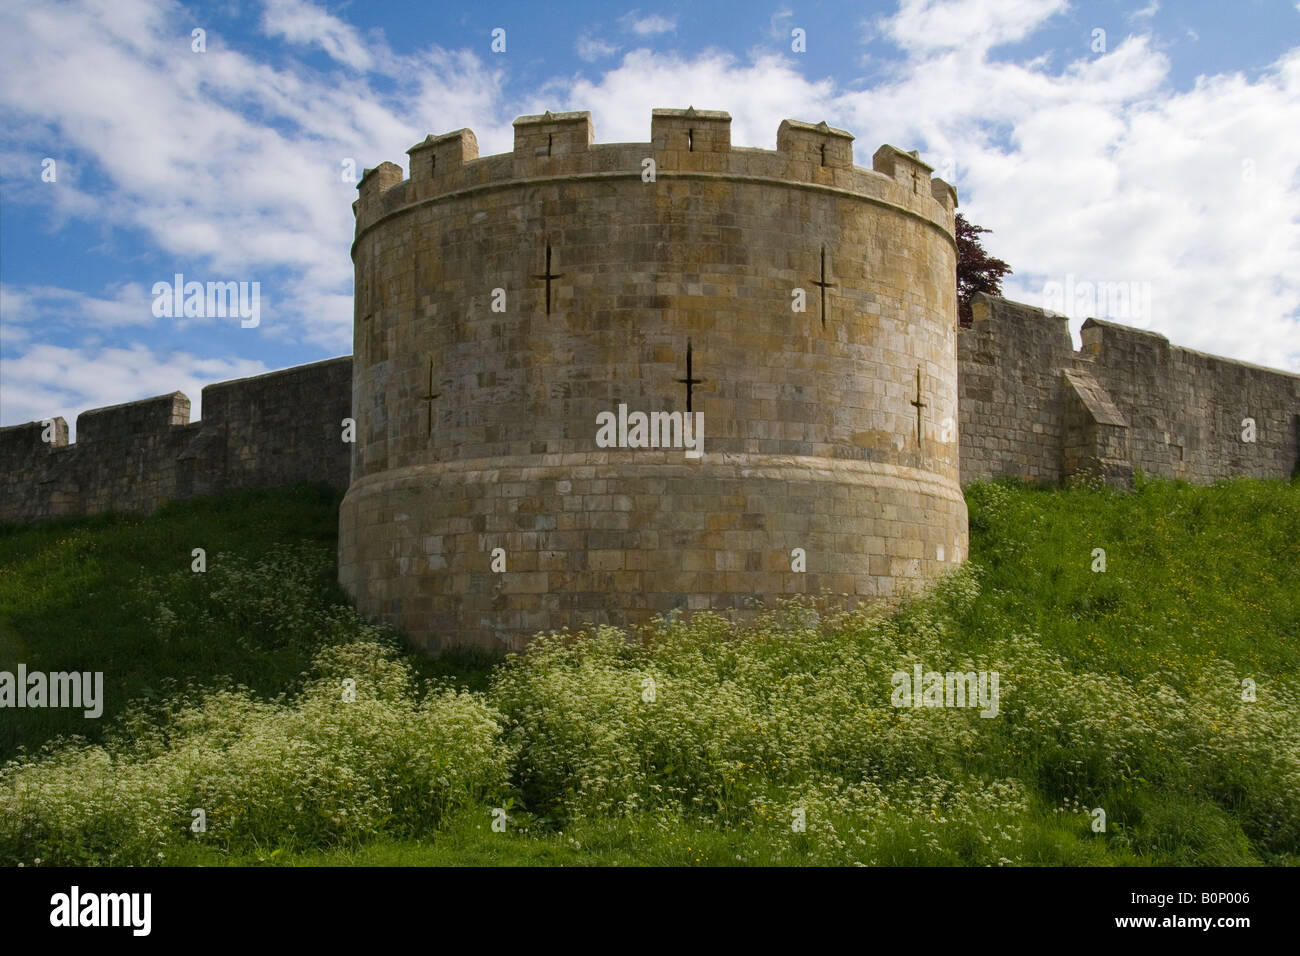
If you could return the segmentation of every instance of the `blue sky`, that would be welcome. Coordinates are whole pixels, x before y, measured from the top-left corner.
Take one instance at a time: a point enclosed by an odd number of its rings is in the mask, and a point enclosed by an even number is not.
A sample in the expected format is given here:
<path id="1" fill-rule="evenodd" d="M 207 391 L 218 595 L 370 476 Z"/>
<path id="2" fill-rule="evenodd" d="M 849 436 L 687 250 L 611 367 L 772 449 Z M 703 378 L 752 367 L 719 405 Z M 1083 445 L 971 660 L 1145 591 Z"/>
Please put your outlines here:
<path id="1" fill-rule="evenodd" d="M 1090 313 L 1161 332 L 1180 345 L 1300 372 L 1300 4 L 1292 0 L 1095 0 L 903 0 L 889 3 L 499 4 L 379 4 L 276 0 L 187 4 L 131 0 L 0 4 L 0 425 L 16 424 L 181 389 L 198 405 L 202 385 L 351 352 L 351 205 L 356 189 L 342 171 L 395 161 L 426 134 L 472 127 L 483 155 L 509 150 L 514 117 L 549 110 L 590 109 L 598 142 L 647 141 L 651 108 L 693 106 L 731 112 L 735 144 L 772 148 L 781 118 L 825 121 L 855 134 L 855 162 L 865 166 L 881 142 L 914 149 L 957 187 L 963 213 L 994 231 L 985 245 L 1015 267 L 1005 293 L 1071 314 L 1074 329 Z M 151 289 L 178 272 L 188 280 L 259 282 L 260 324 L 246 329 L 238 319 L 155 317 Z M 1123 284 L 1132 298 L 1051 299 L 1066 286 L 1075 291 Z M 493 29 L 505 29 L 505 52 L 491 51 Z M 793 29 L 805 31 L 806 52 L 792 51 Z M 205 50 L 193 50 L 194 29 L 204 30 Z"/>

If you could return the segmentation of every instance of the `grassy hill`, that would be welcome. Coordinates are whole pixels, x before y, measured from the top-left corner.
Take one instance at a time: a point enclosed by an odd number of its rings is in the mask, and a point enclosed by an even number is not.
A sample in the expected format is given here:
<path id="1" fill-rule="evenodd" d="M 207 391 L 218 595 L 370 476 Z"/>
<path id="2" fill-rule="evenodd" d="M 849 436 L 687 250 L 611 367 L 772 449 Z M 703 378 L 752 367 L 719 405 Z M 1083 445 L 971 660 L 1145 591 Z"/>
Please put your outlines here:
<path id="1" fill-rule="evenodd" d="M 59 733 L 78 733 L 97 741 L 131 700 L 159 701 L 187 686 L 215 686 L 225 678 L 267 697 L 295 687 L 323 641 L 316 628 L 326 626 L 329 609 L 346 602 L 333 573 L 339 495 L 328 486 L 307 486 L 237 494 L 169 505 L 149 518 L 114 515 L 58 520 L 31 527 L 0 526 L 0 670 L 13 670 L 19 660 L 38 671 L 104 671 L 106 698 L 104 718 L 88 722 L 76 710 L 0 710 L 0 759 L 9 758 L 21 743 L 30 748 Z M 191 572 L 194 548 L 205 550 L 208 570 L 203 577 Z M 426 674 L 463 672 L 445 663 L 421 661 Z M 464 671 L 485 685 L 486 671 Z M 174 626 L 164 626 L 171 615 L 179 617 Z"/>
<path id="2" fill-rule="evenodd" d="M 0 862 L 386 864 L 1188 864 L 1297 863 L 1300 848 L 1300 483 L 1233 481 L 1205 489 L 1154 481 L 1127 495 L 1102 489 L 1038 490 L 997 483 L 970 487 L 971 562 L 925 595 L 846 613 L 806 600 L 772 609 L 748 628 L 708 615 L 662 624 L 633 640 L 608 630 L 567 641 L 539 641 L 528 654 L 501 662 L 470 655 L 436 661 L 405 652 L 398 635 L 359 618 L 332 580 L 337 495 L 312 486 L 178 503 L 146 519 L 111 516 L 0 530 L 0 670 L 105 672 L 105 716 L 93 721 L 71 710 L 0 710 Z M 998 673 L 998 715 L 967 708 L 892 706 L 892 674 L 924 670 Z M 206 572 L 191 571 L 194 548 L 206 551 Z"/>

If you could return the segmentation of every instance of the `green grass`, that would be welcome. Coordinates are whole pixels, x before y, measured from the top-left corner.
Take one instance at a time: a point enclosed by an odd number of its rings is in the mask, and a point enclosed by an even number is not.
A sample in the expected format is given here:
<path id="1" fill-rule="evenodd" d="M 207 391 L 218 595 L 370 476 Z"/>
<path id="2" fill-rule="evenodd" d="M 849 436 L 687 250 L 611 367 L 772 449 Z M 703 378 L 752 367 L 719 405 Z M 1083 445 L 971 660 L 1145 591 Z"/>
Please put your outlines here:
<path id="1" fill-rule="evenodd" d="M 512 828 L 503 833 L 492 832 L 486 807 L 454 816 L 439 833 L 423 839 L 399 840 L 381 837 L 356 847 L 300 852 L 269 851 L 230 855 L 197 846 L 167 861 L 172 865 L 240 866 L 647 866 L 793 866 L 817 864 L 815 856 L 796 847 L 780 847 L 742 832 L 693 827 L 683 823 L 668 827 L 648 816 L 614 819 L 576 820 L 562 829 Z M 1027 822 L 1025 865 L 1066 866 L 1147 866 L 1152 864 L 1246 866 L 1260 863 L 1240 846 L 1245 840 L 1229 820 L 1221 830 L 1185 843 L 1174 843 L 1187 827 L 1181 815 L 1167 827 L 1151 826 L 1151 832 L 1162 834 L 1170 846 L 1149 848 L 1143 853 L 1090 838 L 1083 824 L 1048 813 L 1033 815 Z M 905 828 L 899 828 L 889 854 L 874 862 L 878 865 L 961 865 L 959 855 L 916 858 L 915 845 Z"/>
<path id="2" fill-rule="evenodd" d="M 0 757 L 26 753 L 0 773 L 0 860 L 235 865 L 1056 865 L 1295 865 L 1300 851 L 1300 483 L 1241 481 L 1205 488 L 1141 480 L 1133 493 L 1084 488 L 1045 490 L 1000 483 L 968 487 L 972 534 L 969 566 L 917 600 L 846 614 L 806 603 L 777 609 L 745 629 L 708 615 L 655 629 L 632 643 L 610 631 L 565 644 L 544 641 L 505 663 L 471 655 L 433 660 L 401 650 L 399 637 L 361 622 L 333 582 L 337 494 L 311 485 L 176 504 L 148 519 L 106 517 L 0 530 L 0 669 L 105 671 L 107 711 L 98 723 L 62 710 L 6 710 L 0 723 Z M 900 710 L 889 706 L 889 672 L 918 663 L 935 670 L 997 669 L 1003 677 L 1000 719 L 949 709 Z M 198 839 L 189 832 L 189 807 L 207 807 L 212 830 Z M 336 683 L 355 674 L 361 703 L 340 707 Z M 72 731 L 92 739 L 40 752 L 46 741 Z M 207 549 L 207 573 L 189 571 L 193 547 Z M 491 828 L 496 806 L 509 808 L 505 833 Z M 1258 701 L 1242 702 L 1244 679 L 1257 685 Z M 1105 808 L 1105 832 L 1091 828 L 1095 808 Z M 789 826 L 794 811 L 807 815 L 806 833 Z M 1106 571 L 1093 570 L 1095 548 L 1106 550 Z M 651 704 L 641 697 L 648 677 L 659 692 Z"/>
<path id="3" fill-rule="evenodd" d="M 1171 666 L 1182 671 L 1211 659 L 1228 659 L 1250 672 L 1278 676 L 1300 674 L 1300 482 L 1227 481 L 1208 487 L 1139 480 L 1137 493 L 1081 489 L 1030 489 L 1002 484 L 981 484 L 968 489 L 973 562 L 983 569 L 984 595 L 958 629 L 965 647 L 977 648 L 989 633 L 1025 626 L 1074 663 L 1138 678 Z M 1093 572 L 1093 550 L 1105 550 L 1106 572 Z"/>
<path id="4" fill-rule="evenodd" d="M 232 618 L 162 638 L 149 623 L 157 609 L 147 590 L 170 575 L 191 574 L 192 550 L 204 548 L 210 573 L 221 571 L 219 555 L 228 554 L 252 565 L 287 544 L 331 555 L 336 545 L 339 494 L 324 484 L 302 486 L 226 495 L 168 505 L 149 518 L 116 515 L 57 520 L 34 526 L 0 526 L 0 670 L 12 671 L 20 661 L 31 671 L 102 671 L 105 676 L 105 714 L 98 720 L 84 720 L 79 711 L 54 708 L 6 710 L 0 723 L 0 761 L 10 756 L 19 745 L 35 746 L 56 735 L 76 733 L 97 741 L 131 700 L 159 700 L 183 687 L 239 683 L 266 697 L 295 686 L 314 655 L 310 645 L 274 646 L 246 641 L 248 622 Z M 455 676 L 471 686 L 486 686 L 486 663 L 468 654 L 460 658 L 418 661 L 423 674 Z M 322 608 L 346 602 L 329 567 L 313 578 L 308 598 Z M 262 584 L 273 597 L 278 583 L 269 579 Z"/>

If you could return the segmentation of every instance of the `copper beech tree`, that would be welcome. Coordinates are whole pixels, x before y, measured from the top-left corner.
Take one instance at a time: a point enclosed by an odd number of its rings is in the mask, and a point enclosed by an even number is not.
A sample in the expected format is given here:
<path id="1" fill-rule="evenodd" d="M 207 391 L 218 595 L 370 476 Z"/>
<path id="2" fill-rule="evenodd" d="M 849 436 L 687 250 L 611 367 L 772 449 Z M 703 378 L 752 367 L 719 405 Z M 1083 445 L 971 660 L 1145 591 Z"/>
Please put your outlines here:
<path id="1" fill-rule="evenodd" d="M 959 309 L 959 324 L 963 327 L 969 327 L 972 321 L 971 300 L 974 293 L 981 292 L 993 295 L 1001 295 L 1001 278 L 1012 273 L 1011 267 L 1003 260 L 990 256 L 984 248 L 979 238 L 980 234 L 992 231 L 969 222 L 958 212 L 955 217 L 955 230 L 958 254 L 956 272 Z"/>

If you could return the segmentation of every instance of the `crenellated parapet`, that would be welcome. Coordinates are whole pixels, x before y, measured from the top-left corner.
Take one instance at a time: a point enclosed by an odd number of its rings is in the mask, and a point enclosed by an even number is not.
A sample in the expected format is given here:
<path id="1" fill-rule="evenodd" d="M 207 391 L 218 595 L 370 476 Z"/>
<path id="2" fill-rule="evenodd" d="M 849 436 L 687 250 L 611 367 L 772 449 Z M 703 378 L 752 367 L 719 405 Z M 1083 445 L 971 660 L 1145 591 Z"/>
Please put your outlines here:
<path id="1" fill-rule="evenodd" d="M 929 221 L 951 236 L 958 195 L 951 185 L 932 175 L 933 169 L 916 154 L 885 145 L 875 152 L 871 169 L 853 165 L 852 134 L 823 123 L 814 124 L 787 119 L 778 127 L 776 151 L 732 146 L 730 114 L 720 111 L 691 109 L 653 109 L 649 143 L 595 143 L 590 112 L 584 111 L 521 116 L 515 120 L 513 152 L 479 157 L 476 135 L 468 128 L 428 138 L 408 150 L 410 176 L 404 179 L 397 164 L 386 162 L 366 171 L 358 187 L 360 198 L 354 206 L 358 237 L 377 221 L 411 206 L 455 195 L 551 179 L 643 179 L 646 159 L 654 161 L 656 180 L 687 176 L 754 179 L 837 191 L 877 203 L 890 204 Z"/>
<path id="2" fill-rule="evenodd" d="M 1052 485 L 1091 476 L 1119 486 L 1131 483 L 1135 470 L 1151 476 L 1204 483 L 1235 476 L 1283 479 L 1300 472 L 1300 376 L 1178 347 L 1157 333 L 1091 317 L 1081 328 L 1082 348 L 1074 351 L 1065 315 L 979 293 L 972 300 L 973 323 L 958 337 L 962 482 L 1006 476 Z"/>
<path id="3" fill-rule="evenodd" d="M 869 169 L 853 165 L 852 135 L 823 123 L 783 121 L 773 150 L 733 146 L 729 113 L 691 108 L 653 110 L 648 143 L 596 143 L 586 111 L 518 117 L 512 152 L 480 157 L 468 130 L 429 138 L 410 150 L 410 179 L 386 163 L 366 173 L 356 208 L 354 406 L 358 432 L 350 487 L 340 511 L 339 579 L 364 611 L 395 623 L 430 650 L 461 643 L 516 647 L 538 630 L 595 623 L 634 624 L 679 609 L 742 612 L 755 601 L 826 590 L 855 602 L 943 572 L 967 554 L 966 512 L 958 482 L 954 193 L 916 154 L 882 146 Z M 657 430 L 642 445 L 636 416 Z"/>
<path id="4" fill-rule="evenodd" d="M 191 400 L 180 391 L 128 403 L 88 410 L 77 416 L 76 442 L 70 442 L 67 422 L 60 417 L 0 429 L 0 522 L 21 522 L 106 512 L 149 513 L 165 502 L 224 491 L 289 484 L 300 481 L 325 481 L 341 488 L 347 484 L 350 446 L 343 440 L 343 421 L 350 413 L 351 359 L 346 357 L 204 387 L 202 421 L 190 422 Z"/>

